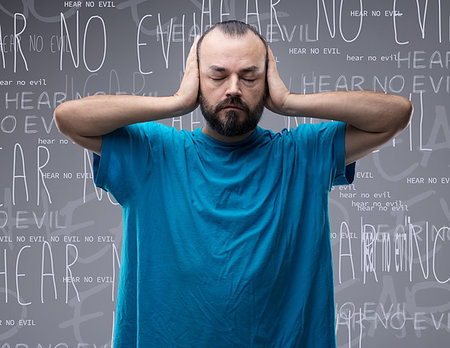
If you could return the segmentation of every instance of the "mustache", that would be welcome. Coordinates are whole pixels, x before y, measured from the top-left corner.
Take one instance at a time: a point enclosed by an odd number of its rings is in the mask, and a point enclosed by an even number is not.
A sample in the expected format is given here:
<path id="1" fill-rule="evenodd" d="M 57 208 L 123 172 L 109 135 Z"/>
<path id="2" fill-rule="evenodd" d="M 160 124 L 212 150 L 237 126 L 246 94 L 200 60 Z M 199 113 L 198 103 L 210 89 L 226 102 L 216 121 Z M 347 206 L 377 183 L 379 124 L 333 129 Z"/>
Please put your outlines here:
<path id="1" fill-rule="evenodd" d="M 225 108 L 226 107 L 232 106 L 237 107 L 247 112 L 249 112 L 249 108 L 247 104 L 240 99 L 240 97 L 233 96 L 229 97 L 228 97 L 216 105 L 215 112 L 217 112 Z"/>

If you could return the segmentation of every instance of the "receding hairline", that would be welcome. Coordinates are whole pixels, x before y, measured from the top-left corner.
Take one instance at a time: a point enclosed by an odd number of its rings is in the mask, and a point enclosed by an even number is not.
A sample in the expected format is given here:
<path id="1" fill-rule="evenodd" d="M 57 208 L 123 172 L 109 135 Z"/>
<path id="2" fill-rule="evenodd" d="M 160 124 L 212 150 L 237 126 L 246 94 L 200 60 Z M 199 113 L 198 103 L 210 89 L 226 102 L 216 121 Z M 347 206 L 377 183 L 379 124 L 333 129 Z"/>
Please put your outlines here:
<path id="1" fill-rule="evenodd" d="M 200 49 L 203 39 L 209 34 L 213 31 L 218 30 L 226 36 L 233 38 L 243 37 L 249 33 L 253 33 L 263 44 L 266 54 L 266 64 L 268 59 L 268 48 L 267 42 L 263 36 L 256 31 L 252 26 L 241 21 L 235 20 L 229 20 L 227 21 L 219 22 L 214 25 L 204 32 L 197 44 L 197 56 L 199 60 L 200 54 Z"/>

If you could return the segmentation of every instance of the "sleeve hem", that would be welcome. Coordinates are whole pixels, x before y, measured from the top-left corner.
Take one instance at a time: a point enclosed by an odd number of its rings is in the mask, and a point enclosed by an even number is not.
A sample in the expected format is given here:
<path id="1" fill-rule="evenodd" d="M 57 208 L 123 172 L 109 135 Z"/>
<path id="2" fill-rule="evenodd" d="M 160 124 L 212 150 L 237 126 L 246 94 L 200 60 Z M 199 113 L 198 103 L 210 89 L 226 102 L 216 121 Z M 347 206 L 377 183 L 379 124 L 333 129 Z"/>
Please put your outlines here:
<path id="1" fill-rule="evenodd" d="M 335 185 L 346 185 L 351 184 L 354 180 L 356 162 L 345 165 L 346 158 L 345 155 L 345 144 L 346 122 L 340 122 L 337 126 L 336 142 L 337 150 L 336 152 L 337 156 L 336 161 L 336 171 L 334 179 L 332 184 L 329 188 L 331 191 L 331 186 Z"/>
<path id="2" fill-rule="evenodd" d="M 105 151 L 105 146 L 107 146 L 107 140 L 106 142 L 107 137 L 103 136 L 102 139 L 102 143 L 101 154 L 100 156 L 95 153 L 93 153 L 93 160 L 94 182 L 97 187 L 101 188 L 106 191 L 107 191 L 106 187 L 105 186 L 105 165 L 108 161 L 108 151 Z"/>

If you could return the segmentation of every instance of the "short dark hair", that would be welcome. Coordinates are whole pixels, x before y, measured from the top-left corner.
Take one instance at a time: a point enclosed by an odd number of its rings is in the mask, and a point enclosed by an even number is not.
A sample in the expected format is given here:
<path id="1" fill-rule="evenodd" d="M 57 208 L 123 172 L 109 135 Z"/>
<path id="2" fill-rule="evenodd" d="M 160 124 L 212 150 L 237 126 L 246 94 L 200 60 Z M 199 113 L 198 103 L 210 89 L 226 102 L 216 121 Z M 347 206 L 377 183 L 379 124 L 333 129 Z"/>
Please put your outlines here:
<path id="1" fill-rule="evenodd" d="M 266 67 L 268 60 L 268 55 L 267 42 L 265 38 L 252 26 L 248 24 L 241 21 L 235 20 L 226 20 L 228 21 L 219 22 L 215 24 L 206 30 L 201 37 L 198 42 L 197 47 L 197 57 L 199 57 L 200 47 L 203 40 L 210 32 L 217 28 L 223 33 L 231 37 L 239 37 L 244 36 L 247 32 L 251 31 L 261 40 L 264 45 L 266 52 Z"/>

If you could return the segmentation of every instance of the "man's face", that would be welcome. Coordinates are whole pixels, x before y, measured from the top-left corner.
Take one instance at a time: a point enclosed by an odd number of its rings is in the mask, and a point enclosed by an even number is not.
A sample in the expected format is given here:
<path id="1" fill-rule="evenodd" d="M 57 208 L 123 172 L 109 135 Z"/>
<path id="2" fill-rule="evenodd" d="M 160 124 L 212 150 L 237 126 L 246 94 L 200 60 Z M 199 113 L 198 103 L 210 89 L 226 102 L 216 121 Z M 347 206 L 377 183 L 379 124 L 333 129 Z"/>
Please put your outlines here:
<path id="1" fill-rule="evenodd" d="M 264 108 L 266 79 L 265 63 L 266 57 L 266 51 L 263 43 L 254 33 L 248 32 L 242 37 L 229 37 L 216 28 L 204 38 L 200 48 L 199 60 L 200 82 L 200 104 L 201 110 L 209 126 L 221 135 L 228 136 L 243 135 L 254 129 L 260 120 Z"/>

